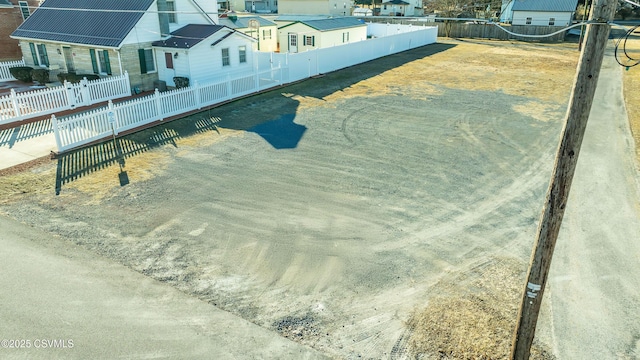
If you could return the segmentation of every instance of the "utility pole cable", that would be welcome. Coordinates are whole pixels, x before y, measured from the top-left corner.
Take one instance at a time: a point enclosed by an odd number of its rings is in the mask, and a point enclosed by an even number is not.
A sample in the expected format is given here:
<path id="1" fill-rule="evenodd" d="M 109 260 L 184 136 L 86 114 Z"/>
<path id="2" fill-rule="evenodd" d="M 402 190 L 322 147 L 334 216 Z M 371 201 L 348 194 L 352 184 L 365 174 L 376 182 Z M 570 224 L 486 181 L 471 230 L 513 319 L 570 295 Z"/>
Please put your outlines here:
<path id="1" fill-rule="evenodd" d="M 511 360 L 527 360 L 529 356 L 553 252 L 559 231 L 568 197 L 597 84 L 600 70 L 610 30 L 609 20 L 611 21 L 616 10 L 617 0 L 594 0 L 592 7 L 584 45 L 581 52 L 561 139 L 557 152 L 552 176 L 536 236 L 526 283 L 512 343 Z"/>

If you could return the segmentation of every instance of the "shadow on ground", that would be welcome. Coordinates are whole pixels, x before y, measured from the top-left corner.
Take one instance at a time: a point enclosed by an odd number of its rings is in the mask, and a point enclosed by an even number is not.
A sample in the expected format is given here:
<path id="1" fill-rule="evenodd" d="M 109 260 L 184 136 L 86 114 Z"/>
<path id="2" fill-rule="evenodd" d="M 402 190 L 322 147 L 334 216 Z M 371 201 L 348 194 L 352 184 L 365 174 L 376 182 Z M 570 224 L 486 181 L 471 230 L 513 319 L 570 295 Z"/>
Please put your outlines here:
<path id="1" fill-rule="evenodd" d="M 200 133 L 217 132 L 221 128 L 254 132 L 262 137 L 276 149 L 283 150 L 296 148 L 307 128 L 295 122 L 299 102 L 292 98 L 296 95 L 321 99 L 361 81 L 409 63 L 450 49 L 456 45 L 436 43 L 371 61 L 273 90 L 234 101 L 224 105 L 208 109 L 198 113 L 109 141 L 77 150 L 60 156 L 58 160 L 56 178 L 56 194 L 60 194 L 63 185 L 115 164 L 119 164 L 121 168 L 120 183 L 123 187 L 129 182 L 123 170 L 127 159 L 157 147 L 169 144 L 177 147 L 176 140 Z"/>
<path id="2" fill-rule="evenodd" d="M 50 119 L 24 124 L 20 126 L 3 130 L 0 130 L 0 147 L 5 146 L 12 148 L 16 143 L 44 135 L 54 133 Z"/>

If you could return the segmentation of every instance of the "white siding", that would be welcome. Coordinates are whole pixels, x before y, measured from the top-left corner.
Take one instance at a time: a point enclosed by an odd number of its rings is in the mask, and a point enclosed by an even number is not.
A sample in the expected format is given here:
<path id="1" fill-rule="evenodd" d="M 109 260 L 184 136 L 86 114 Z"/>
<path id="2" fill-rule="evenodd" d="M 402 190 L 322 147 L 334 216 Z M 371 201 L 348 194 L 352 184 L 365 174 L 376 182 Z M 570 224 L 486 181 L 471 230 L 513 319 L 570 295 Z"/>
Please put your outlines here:
<path id="1" fill-rule="evenodd" d="M 520 11 L 513 11 L 513 15 L 512 22 L 513 25 L 526 25 L 549 26 L 549 21 L 551 18 L 555 19 L 554 26 L 567 26 L 571 23 L 571 19 L 574 13 L 570 12 L 542 12 Z M 527 24 L 527 18 L 531 18 L 531 24 Z"/>
<path id="2" fill-rule="evenodd" d="M 196 81 L 200 83 L 207 83 L 224 77 L 228 72 L 249 71 L 253 71 L 253 57 L 252 44 L 251 40 L 235 35 L 229 37 L 214 46 L 209 45 L 227 33 L 221 31 L 220 34 L 215 34 L 190 49 L 178 49 L 156 48 L 156 56 L 158 60 L 158 73 L 160 80 L 165 80 L 168 86 L 175 86 L 173 79 L 174 76 L 184 76 L 189 78 L 191 86 Z M 169 51 L 180 54 L 173 61 L 174 69 L 167 69 L 164 57 L 164 53 Z M 229 48 L 230 60 L 230 65 L 223 67 L 221 53 L 223 48 Z M 239 54 L 239 49 L 242 45 L 246 47 L 246 63 L 240 63 Z"/>
<path id="3" fill-rule="evenodd" d="M 155 41 L 161 39 L 159 22 L 157 13 L 151 12 L 146 12 L 141 18 L 136 25 L 126 37 L 124 40 L 122 45 L 134 44 Z M 157 11 L 156 2 L 149 8 L 153 11 Z"/>
<path id="4" fill-rule="evenodd" d="M 170 30 L 174 31 L 188 24 L 211 24 L 211 23 L 206 16 L 200 13 L 195 13 L 200 11 L 192 2 L 191 0 L 175 0 L 176 13 L 176 19 L 177 23 L 170 23 Z M 205 7 L 201 5 L 209 4 L 201 0 L 197 3 L 207 12 L 212 12 L 211 6 Z M 209 15 L 215 24 L 217 22 L 217 15 Z M 217 10 L 214 12 L 217 14 Z"/>
<path id="5" fill-rule="evenodd" d="M 301 23 L 297 23 L 278 30 L 278 37 L 280 45 L 280 53 L 290 52 L 288 38 L 290 32 L 298 35 L 298 45 L 297 52 L 302 52 L 316 48 L 324 48 L 329 47 L 366 40 L 367 36 L 367 27 L 364 23 L 362 26 L 326 31 L 321 32 Z M 305 45 L 304 36 L 314 36 L 314 46 Z M 346 39 L 345 33 L 348 33 L 348 41 L 342 41 Z"/>

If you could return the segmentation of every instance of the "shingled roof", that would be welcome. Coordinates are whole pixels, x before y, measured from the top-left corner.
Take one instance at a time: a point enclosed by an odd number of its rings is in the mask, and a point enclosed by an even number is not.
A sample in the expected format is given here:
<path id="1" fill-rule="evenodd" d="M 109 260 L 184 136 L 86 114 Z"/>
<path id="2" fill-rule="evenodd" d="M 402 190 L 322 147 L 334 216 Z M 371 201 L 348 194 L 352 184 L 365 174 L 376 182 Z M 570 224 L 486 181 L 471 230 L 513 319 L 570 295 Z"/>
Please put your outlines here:
<path id="1" fill-rule="evenodd" d="M 216 25 L 194 24 L 189 24 L 171 33 L 171 37 L 167 39 L 156 41 L 152 43 L 153 46 L 173 48 L 190 48 L 204 40 L 225 27 L 225 26 Z"/>
<path id="2" fill-rule="evenodd" d="M 57 42 L 113 47 L 118 47 L 148 9 L 153 4 L 154 0 L 47 0 L 37 9 L 11 34 L 12 38 L 42 40 Z"/>

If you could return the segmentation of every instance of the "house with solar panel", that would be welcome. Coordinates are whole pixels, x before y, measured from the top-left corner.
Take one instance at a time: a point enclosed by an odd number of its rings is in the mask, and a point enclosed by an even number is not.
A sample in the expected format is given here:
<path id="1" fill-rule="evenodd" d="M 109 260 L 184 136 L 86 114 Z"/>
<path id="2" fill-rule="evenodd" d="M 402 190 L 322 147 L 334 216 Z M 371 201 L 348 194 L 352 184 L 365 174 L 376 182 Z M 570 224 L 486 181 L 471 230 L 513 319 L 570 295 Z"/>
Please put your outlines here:
<path id="1" fill-rule="evenodd" d="M 55 79 L 56 73 L 63 72 L 81 74 L 97 74 L 103 76 L 129 74 L 131 84 L 134 89 L 144 91 L 153 89 L 158 81 L 158 63 L 152 43 L 170 37 L 172 32 L 190 24 L 217 25 L 217 3 L 203 0 L 46 0 L 12 33 L 11 38 L 18 40 L 26 65 L 50 69 L 50 78 Z"/>
<path id="2" fill-rule="evenodd" d="M 315 18 L 311 17 L 306 19 L 299 17 L 283 16 L 275 19 L 275 22 L 279 25 L 278 30 L 278 34 L 279 52 L 286 53 L 293 53 L 302 52 L 318 48 L 329 47 L 355 42 L 367 40 L 367 25 L 360 19 L 353 17 L 319 17 Z"/>
<path id="3" fill-rule="evenodd" d="M 501 16 L 499 21 L 516 25 L 551 26 L 567 26 L 571 24 L 578 4 L 578 0 L 503 0 Z"/>
<path id="4" fill-rule="evenodd" d="M 221 25 L 189 24 L 173 32 L 169 38 L 153 42 L 152 44 L 157 62 L 157 71 L 159 80 L 172 87 L 181 87 L 176 82 L 176 77 L 189 79 L 190 86 L 196 83 L 204 84 L 223 78 L 228 74 L 239 73 L 248 73 L 253 71 L 254 52 L 252 50 L 252 46 L 257 40 L 245 34 Z"/>

